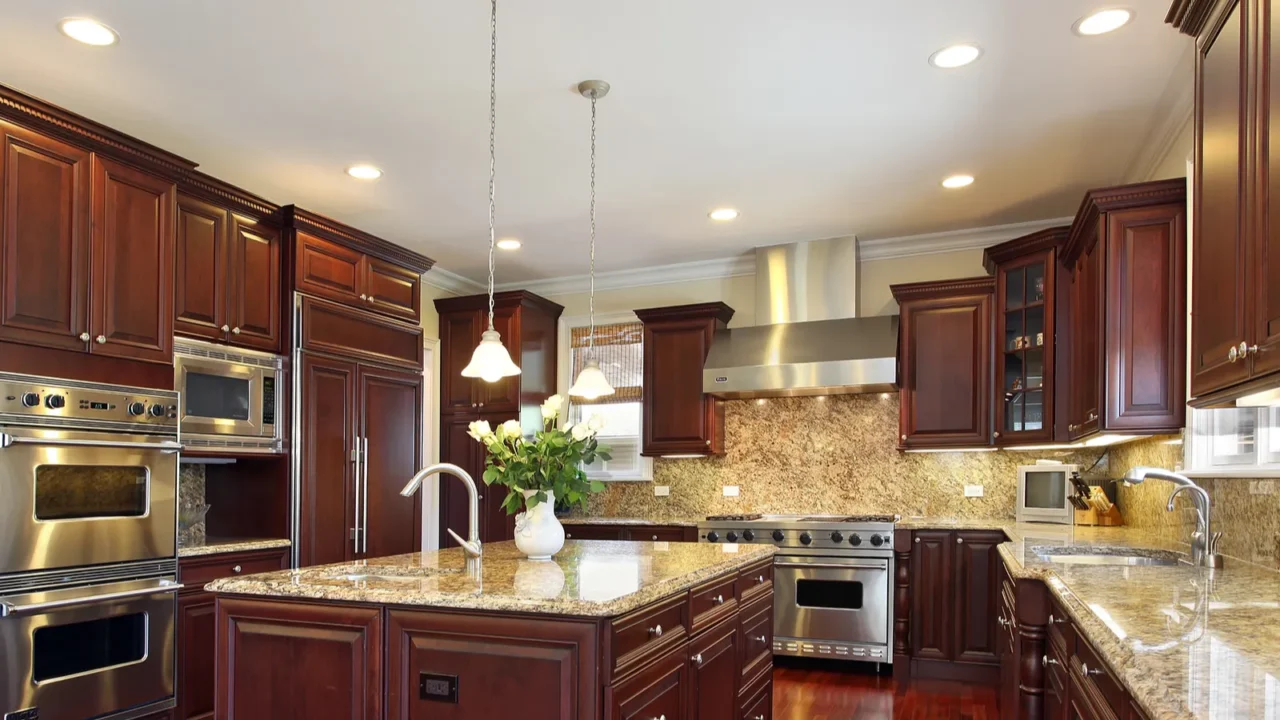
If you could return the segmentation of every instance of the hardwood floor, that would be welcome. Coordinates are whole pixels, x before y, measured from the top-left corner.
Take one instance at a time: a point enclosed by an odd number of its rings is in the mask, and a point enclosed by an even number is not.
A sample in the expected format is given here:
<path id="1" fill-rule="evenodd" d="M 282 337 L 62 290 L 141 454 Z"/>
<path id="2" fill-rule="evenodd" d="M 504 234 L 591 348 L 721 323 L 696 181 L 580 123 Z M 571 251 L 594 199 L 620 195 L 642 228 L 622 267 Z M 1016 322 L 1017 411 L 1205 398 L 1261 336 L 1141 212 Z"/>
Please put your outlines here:
<path id="1" fill-rule="evenodd" d="M 853 666 L 848 668 L 835 664 L 820 664 L 775 658 L 773 720 L 998 720 L 996 688 L 937 681 L 915 681 L 900 690 L 888 674 L 876 675 L 870 667 Z"/>

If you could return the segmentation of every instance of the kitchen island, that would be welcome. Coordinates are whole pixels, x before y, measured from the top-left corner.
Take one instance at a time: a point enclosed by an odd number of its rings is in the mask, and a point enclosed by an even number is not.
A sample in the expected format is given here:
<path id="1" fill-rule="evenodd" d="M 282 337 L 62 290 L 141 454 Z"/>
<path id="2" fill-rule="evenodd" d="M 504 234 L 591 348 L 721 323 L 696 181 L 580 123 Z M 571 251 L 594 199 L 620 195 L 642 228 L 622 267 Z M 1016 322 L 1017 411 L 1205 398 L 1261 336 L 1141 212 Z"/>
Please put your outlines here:
<path id="1" fill-rule="evenodd" d="M 684 718 L 702 720 L 768 716 L 772 700 L 773 546 L 651 542 L 569 541 L 551 562 L 526 561 L 511 542 L 486 545 L 479 566 L 469 566 L 459 548 L 217 580 L 206 588 L 217 595 L 217 719 L 222 720 L 325 717 L 367 720 L 425 718 L 485 719 L 507 717 L 561 719 Z"/>

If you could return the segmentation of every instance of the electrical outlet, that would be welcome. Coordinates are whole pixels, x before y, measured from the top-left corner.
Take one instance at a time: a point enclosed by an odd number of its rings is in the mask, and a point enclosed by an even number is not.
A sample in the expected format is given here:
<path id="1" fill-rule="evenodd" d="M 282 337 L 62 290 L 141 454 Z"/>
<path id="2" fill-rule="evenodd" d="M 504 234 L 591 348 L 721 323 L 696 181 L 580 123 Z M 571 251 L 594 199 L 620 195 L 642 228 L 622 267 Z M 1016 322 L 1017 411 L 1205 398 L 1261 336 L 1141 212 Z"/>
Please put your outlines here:
<path id="1" fill-rule="evenodd" d="M 1251 495 L 1271 495 L 1275 494 L 1275 480 L 1249 480 L 1249 490 Z"/>
<path id="2" fill-rule="evenodd" d="M 666 497 L 670 496 L 670 486 L 666 486 L 664 485 L 660 486 L 654 485 L 654 497 Z"/>
<path id="3" fill-rule="evenodd" d="M 723 497 L 738 497 L 740 494 L 740 490 L 739 486 L 733 485 L 723 486 Z"/>
<path id="4" fill-rule="evenodd" d="M 984 496 L 984 486 L 979 484 L 966 484 L 964 487 L 964 497 L 971 498 Z"/>

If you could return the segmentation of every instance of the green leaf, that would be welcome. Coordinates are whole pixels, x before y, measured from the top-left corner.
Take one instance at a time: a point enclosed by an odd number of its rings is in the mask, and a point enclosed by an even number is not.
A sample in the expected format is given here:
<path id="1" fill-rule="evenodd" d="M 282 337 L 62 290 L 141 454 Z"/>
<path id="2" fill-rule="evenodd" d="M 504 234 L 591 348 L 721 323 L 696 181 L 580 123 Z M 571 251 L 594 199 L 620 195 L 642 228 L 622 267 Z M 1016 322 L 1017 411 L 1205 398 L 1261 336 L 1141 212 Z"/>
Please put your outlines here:
<path id="1" fill-rule="evenodd" d="M 597 493 L 602 492 L 606 489 L 604 483 L 598 480 L 592 480 L 590 483 L 590 491 L 593 493 Z"/>
<path id="2" fill-rule="evenodd" d="M 610 453 L 604 452 L 597 453 L 597 457 L 605 461 L 609 461 L 613 459 Z"/>

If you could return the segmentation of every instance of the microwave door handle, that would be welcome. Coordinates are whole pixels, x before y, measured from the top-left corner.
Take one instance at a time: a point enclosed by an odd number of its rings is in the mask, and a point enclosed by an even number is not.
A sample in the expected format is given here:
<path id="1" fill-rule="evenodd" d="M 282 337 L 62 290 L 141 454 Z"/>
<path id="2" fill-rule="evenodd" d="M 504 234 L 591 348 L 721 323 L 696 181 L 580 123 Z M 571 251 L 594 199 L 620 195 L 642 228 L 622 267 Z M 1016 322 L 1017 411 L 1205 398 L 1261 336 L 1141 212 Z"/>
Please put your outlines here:
<path id="1" fill-rule="evenodd" d="M 12 598 L 0 598 L 0 617 L 6 617 L 15 615 L 41 613 L 56 609 L 106 601 L 162 593 L 175 593 L 183 588 L 183 584 L 167 580 L 160 580 L 155 585 L 127 590 L 111 591 L 107 585 L 97 591 L 81 595 L 42 602 L 26 603 L 14 602 Z"/>
<path id="2" fill-rule="evenodd" d="M 775 567 L 790 568 L 842 569 L 843 570 L 851 569 L 856 570 L 875 570 L 888 571 L 887 565 L 853 564 L 855 563 L 803 563 L 775 562 Z"/>
<path id="3" fill-rule="evenodd" d="M 182 445 L 176 441 L 143 442 L 54 438 L 37 438 L 21 437 L 0 433 L 0 448 L 7 448 L 15 444 L 68 446 L 79 447 L 93 447 L 127 449 L 154 450 L 165 452 L 177 452 L 182 449 Z"/>

